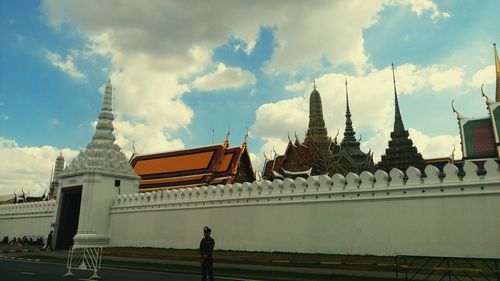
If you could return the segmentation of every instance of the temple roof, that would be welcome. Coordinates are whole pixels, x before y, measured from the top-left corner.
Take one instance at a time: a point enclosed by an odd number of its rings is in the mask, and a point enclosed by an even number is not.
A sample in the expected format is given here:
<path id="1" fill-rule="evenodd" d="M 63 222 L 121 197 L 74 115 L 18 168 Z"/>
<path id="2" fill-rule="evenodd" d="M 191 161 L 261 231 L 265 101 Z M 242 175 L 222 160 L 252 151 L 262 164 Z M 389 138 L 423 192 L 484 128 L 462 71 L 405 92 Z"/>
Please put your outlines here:
<path id="1" fill-rule="evenodd" d="M 392 63 L 392 68 L 394 88 L 395 116 L 393 130 L 390 135 L 390 139 L 388 143 L 388 147 L 385 151 L 385 155 L 382 155 L 381 160 L 378 164 L 378 168 L 384 170 L 388 171 L 393 168 L 397 168 L 404 171 L 410 166 L 413 166 L 422 170 L 425 168 L 425 163 L 421 155 L 413 144 L 413 143 L 409 136 L 408 130 L 405 130 L 399 107 L 394 70 L 394 66 Z"/>
<path id="2" fill-rule="evenodd" d="M 228 147 L 226 142 L 223 144 L 211 145 L 195 148 L 149 154 L 135 155 L 131 158 L 130 163 L 137 174 L 141 176 L 140 187 L 141 191 L 148 190 L 152 188 L 183 188 L 199 186 L 232 183 L 241 161 L 248 161 L 249 168 L 251 169 L 251 164 L 245 142 L 241 147 Z M 249 181 L 255 180 L 255 176 Z"/>
<path id="3" fill-rule="evenodd" d="M 495 100 L 490 99 L 483 91 L 483 86 L 481 86 L 481 94 L 485 101 L 489 115 L 488 117 L 474 118 L 463 117 L 456 109 L 454 106 L 454 101 L 452 101 L 452 108 L 456 115 L 458 121 L 461 140 L 461 144 L 463 159 L 472 160 L 482 160 L 490 158 L 499 158 L 500 136 L 499 138 L 500 126 L 500 63 L 495 43 L 494 46 L 494 53 L 496 77 L 496 87 Z"/>

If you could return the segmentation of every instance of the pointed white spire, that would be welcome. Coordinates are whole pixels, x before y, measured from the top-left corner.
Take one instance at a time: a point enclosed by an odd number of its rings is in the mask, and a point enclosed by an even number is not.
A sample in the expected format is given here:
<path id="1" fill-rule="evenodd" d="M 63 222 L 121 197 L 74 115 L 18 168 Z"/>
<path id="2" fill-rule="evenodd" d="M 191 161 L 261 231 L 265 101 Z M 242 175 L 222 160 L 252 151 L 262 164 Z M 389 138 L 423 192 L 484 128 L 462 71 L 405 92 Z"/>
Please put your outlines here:
<path id="1" fill-rule="evenodd" d="M 112 110 L 113 89 L 109 77 L 105 87 L 104 96 L 101 111 L 98 116 L 96 130 L 91 142 L 87 145 L 86 150 L 80 153 L 72 162 L 65 172 L 68 173 L 79 171 L 95 170 L 115 173 L 135 175 L 135 174 L 120 147 L 115 143 L 114 128 L 113 124 L 114 118 Z"/>

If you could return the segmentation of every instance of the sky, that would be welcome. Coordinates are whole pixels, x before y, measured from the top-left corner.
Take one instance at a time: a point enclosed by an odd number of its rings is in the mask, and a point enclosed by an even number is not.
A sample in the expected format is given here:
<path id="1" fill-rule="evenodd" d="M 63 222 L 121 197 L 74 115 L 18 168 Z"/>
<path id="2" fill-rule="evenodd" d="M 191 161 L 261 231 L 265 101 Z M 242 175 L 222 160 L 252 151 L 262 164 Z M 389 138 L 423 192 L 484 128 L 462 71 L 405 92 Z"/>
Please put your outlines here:
<path id="1" fill-rule="evenodd" d="M 308 122 L 308 102 L 314 79 L 322 98 L 325 121 L 330 136 L 342 135 L 345 121 L 345 80 L 347 80 L 353 122 L 364 151 L 372 150 L 377 162 L 387 146 L 394 116 L 393 86 L 390 64 L 394 62 L 400 106 L 404 123 L 423 158 L 448 157 L 456 145 L 455 158 L 461 157 L 457 120 L 451 109 L 452 99 L 462 115 L 473 117 L 487 116 L 486 108 L 479 92 L 483 82 L 485 93 L 493 97 L 495 75 L 492 42 L 500 42 L 498 27 L 499 1 L 448 0 L 256 1 L 159 1 L 92 0 L 84 1 L 49 0 L 40 1 L 22 0 L 15 1 L 0 0 L 0 195 L 22 190 L 41 195 L 47 188 L 55 158 L 62 152 L 68 163 L 91 139 L 102 101 L 102 94 L 105 82 L 109 76 L 114 88 L 115 131 L 117 142 L 128 157 L 134 148 L 138 154 L 173 150 L 223 142 L 230 127 L 230 145 L 240 145 L 248 128 L 248 144 L 255 170 L 262 170 L 264 154 L 283 153 L 290 136 L 297 135 L 302 141 Z"/>

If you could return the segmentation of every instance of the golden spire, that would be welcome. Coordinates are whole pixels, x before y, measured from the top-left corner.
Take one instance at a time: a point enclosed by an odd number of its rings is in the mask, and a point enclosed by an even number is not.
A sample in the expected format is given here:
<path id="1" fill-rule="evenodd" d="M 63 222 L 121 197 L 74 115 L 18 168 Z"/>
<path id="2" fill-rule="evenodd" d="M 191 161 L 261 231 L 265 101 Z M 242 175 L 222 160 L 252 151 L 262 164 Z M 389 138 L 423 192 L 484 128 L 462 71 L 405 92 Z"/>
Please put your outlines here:
<path id="1" fill-rule="evenodd" d="M 496 43 L 493 43 L 495 60 L 496 74 L 496 93 L 495 100 L 496 102 L 500 102 L 500 62 L 497 51 L 496 47 Z"/>

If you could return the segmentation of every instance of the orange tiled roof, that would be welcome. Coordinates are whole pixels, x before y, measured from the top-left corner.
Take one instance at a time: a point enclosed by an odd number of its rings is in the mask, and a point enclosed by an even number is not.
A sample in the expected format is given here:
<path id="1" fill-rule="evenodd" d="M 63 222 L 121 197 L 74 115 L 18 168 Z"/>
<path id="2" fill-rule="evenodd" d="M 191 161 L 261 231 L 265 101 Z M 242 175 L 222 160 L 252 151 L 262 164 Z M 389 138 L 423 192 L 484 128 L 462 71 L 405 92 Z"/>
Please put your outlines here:
<path id="1" fill-rule="evenodd" d="M 246 146 L 240 147 L 227 147 L 227 143 L 212 145 L 196 148 L 167 152 L 139 155 L 134 155 L 130 161 L 131 165 L 137 174 L 141 176 L 140 185 L 140 191 L 149 191 L 168 188 L 187 188 L 211 184 L 213 185 L 231 183 L 234 177 L 243 153 L 247 153 Z"/>

